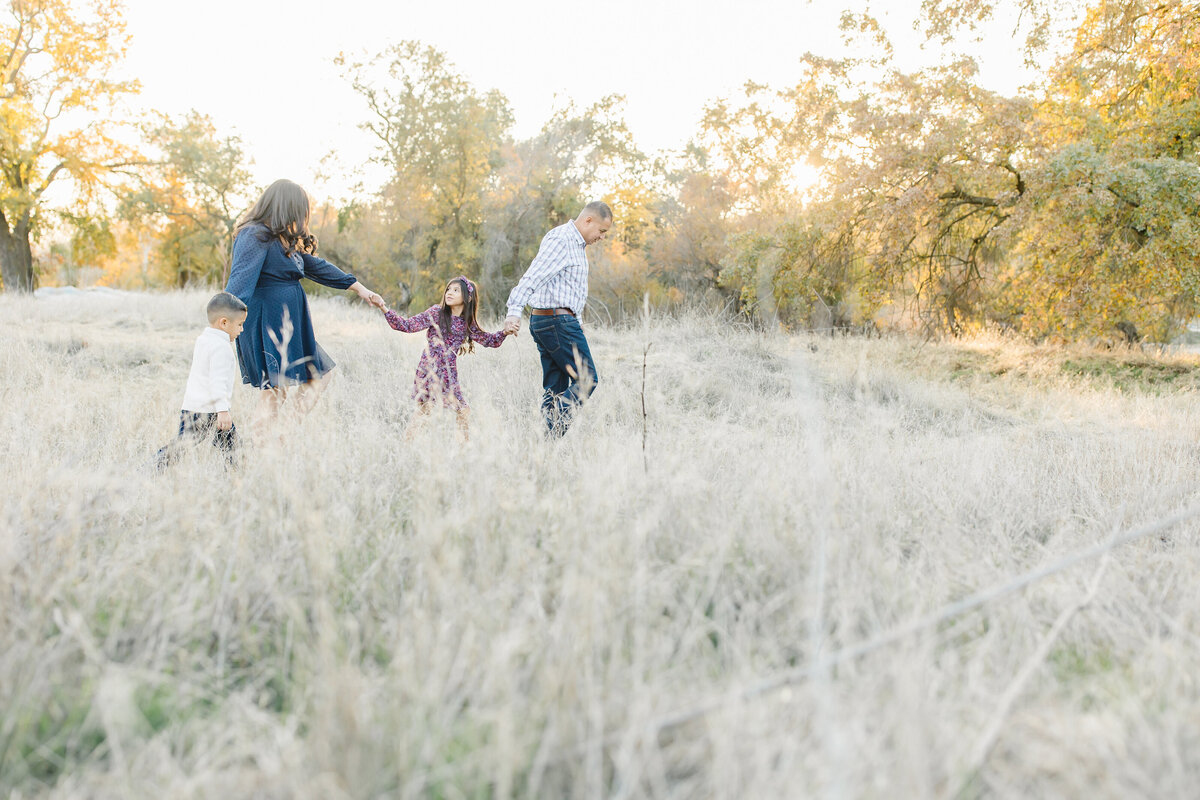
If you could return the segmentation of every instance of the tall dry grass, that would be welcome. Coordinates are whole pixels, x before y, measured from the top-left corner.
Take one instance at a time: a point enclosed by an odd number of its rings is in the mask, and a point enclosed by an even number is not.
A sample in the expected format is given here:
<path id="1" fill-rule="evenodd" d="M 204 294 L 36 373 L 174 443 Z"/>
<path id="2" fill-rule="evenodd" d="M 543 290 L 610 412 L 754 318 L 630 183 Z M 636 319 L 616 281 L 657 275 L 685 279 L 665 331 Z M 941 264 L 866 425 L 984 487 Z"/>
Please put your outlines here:
<path id="1" fill-rule="evenodd" d="M 205 295 L 0 298 L 0 465 L 0 794 L 24 798 L 717 797 L 1191 797 L 1200 781 L 1200 553 L 1196 520 L 1175 525 L 1078 565 L 854 657 L 836 656 L 965 597 L 1171 513 L 1195 500 L 1198 400 L 1191 390 L 1134 391 L 1058 369 L 1050 352 L 987 340 L 960 345 L 764 335 L 700 317 L 650 325 L 647 461 L 642 455 L 642 328 L 588 330 L 602 379 L 593 401 L 563 442 L 543 441 L 536 413 L 541 373 L 529 335 L 460 360 L 473 413 L 471 442 L 457 442 L 452 420 L 436 420 L 406 441 L 411 377 L 424 338 L 391 332 L 375 312 L 329 300 L 313 301 L 318 337 L 340 364 L 316 410 L 226 474 L 216 453 L 198 449 L 161 477 L 145 469 L 154 450 L 171 438 Z M 253 391 L 239 386 L 233 411 L 240 431 L 250 434 Z"/>

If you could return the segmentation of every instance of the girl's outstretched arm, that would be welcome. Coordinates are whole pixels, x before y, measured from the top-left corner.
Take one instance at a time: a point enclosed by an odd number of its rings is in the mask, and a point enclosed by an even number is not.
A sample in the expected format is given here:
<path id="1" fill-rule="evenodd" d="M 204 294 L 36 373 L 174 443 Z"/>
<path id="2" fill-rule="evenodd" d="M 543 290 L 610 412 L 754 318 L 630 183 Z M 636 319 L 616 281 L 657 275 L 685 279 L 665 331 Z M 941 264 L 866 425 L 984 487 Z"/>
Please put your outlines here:
<path id="1" fill-rule="evenodd" d="M 435 324 L 440 307 L 436 305 L 421 313 L 409 318 L 403 318 L 390 309 L 384 311 L 385 318 L 390 326 L 397 331 L 410 333 L 422 331 Z"/>
<path id="2" fill-rule="evenodd" d="M 495 348 L 499 347 L 508 336 L 504 331 L 490 332 L 486 332 L 477 327 L 470 328 L 470 338 L 474 341 L 486 347 Z"/>

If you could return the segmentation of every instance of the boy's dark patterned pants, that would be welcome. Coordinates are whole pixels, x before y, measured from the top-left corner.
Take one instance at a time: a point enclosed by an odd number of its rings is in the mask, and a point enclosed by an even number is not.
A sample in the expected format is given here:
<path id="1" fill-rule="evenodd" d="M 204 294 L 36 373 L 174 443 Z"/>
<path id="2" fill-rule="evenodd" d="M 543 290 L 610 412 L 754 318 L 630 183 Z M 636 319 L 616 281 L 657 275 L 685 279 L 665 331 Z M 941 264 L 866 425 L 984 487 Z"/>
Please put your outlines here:
<path id="1" fill-rule="evenodd" d="M 183 447 L 190 443 L 200 443 L 211 438 L 212 445 L 224 453 L 227 466 L 233 466 L 235 462 L 235 452 L 237 447 L 236 426 L 231 426 L 230 430 L 219 430 L 216 425 L 218 414 L 214 412 L 198 413 L 181 410 L 179 429 L 176 439 L 158 451 L 156 458 L 156 467 L 161 470 L 176 460 Z"/>

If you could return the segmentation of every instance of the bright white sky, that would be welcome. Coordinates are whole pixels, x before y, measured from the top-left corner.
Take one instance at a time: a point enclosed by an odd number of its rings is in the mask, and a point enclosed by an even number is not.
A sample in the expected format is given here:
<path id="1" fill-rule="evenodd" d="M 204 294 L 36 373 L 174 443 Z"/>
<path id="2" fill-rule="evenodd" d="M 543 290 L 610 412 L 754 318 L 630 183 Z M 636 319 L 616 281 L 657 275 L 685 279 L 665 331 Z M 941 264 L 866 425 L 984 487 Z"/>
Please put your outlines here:
<path id="1" fill-rule="evenodd" d="M 171 0 L 125 0 L 131 41 L 124 71 L 144 83 L 138 105 L 176 115 L 192 109 L 211 115 L 220 133 L 238 133 L 253 160 L 252 171 L 263 184 L 282 176 L 304 183 L 318 198 L 346 198 L 355 179 L 350 174 L 321 183 L 315 179 L 322 157 L 335 151 L 345 172 L 363 165 L 372 151 L 371 139 L 356 126 L 366 118 L 365 107 L 332 62 L 339 52 L 369 56 L 402 39 L 416 39 L 445 51 L 458 70 L 479 89 L 498 89 L 508 98 L 515 113 L 517 136 L 533 135 L 563 97 L 584 106 L 611 92 L 627 96 L 625 119 L 640 147 L 647 152 L 680 148 L 696 130 L 705 103 L 734 93 L 749 78 L 782 88 L 799 75 L 798 58 L 807 50 L 834 57 L 842 51 L 837 24 L 842 3 L 799 0 L 632 0 L 575 4 L 528 0 L 501 3 L 472 0 L 216 0 L 185 4 Z M 1004 34 L 990 38 L 983 82 L 997 89 L 1014 92 L 1021 79 L 1017 43 Z M 919 0 L 889 0 L 885 17 L 906 59 L 933 58 L 918 51 L 910 27 Z M 366 174 L 369 189 L 379 176 Z"/>

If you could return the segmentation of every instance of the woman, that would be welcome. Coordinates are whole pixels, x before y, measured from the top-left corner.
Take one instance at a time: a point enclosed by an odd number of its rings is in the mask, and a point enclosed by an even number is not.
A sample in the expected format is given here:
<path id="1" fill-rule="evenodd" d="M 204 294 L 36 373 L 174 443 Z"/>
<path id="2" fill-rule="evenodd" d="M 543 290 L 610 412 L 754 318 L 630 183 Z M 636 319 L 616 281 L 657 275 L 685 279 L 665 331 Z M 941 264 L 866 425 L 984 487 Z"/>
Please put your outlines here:
<path id="1" fill-rule="evenodd" d="M 279 180 L 270 185 L 253 207 L 241 217 L 235 230 L 230 277 L 225 290 L 243 300 L 249 313 L 242 332 L 236 339 L 242 381 L 264 390 L 264 412 L 272 417 L 290 387 L 299 387 L 298 410 L 306 413 L 318 399 L 325 375 L 336 365 L 315 339 L 306 295 L 299 281 L 302 277 L 333 288 L 354 290 L 365 301 L 383 309 L 383 298 L 363 286 L 356 278 L 315 255 L 316 241 L 309 231 L 311 201 L 304 189 L 290 180 Z"/>

